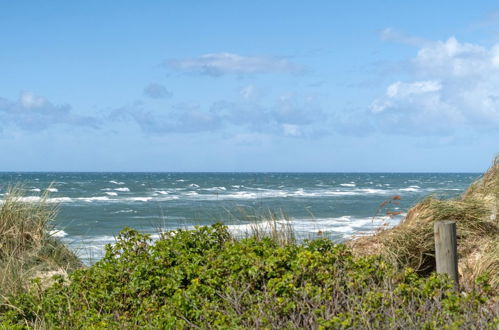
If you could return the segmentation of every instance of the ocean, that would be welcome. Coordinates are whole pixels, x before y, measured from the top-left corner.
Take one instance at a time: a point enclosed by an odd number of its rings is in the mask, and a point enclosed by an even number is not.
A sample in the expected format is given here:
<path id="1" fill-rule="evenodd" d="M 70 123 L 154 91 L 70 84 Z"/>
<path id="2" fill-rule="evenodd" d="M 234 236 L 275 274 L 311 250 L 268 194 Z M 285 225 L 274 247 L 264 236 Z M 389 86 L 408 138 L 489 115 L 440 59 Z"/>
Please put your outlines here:
<path id="1" fill-rule="evenodd" d="M 235 235 L 245 235 L 255 223 L 262 222 L 262 215 L 271 213 L 277 214 L 279 219 L 286 218 L 293 227 L 298 238 L 312 238 L 321 235 L 340 242 L 355 235 L 365 235 L 382 226 L 394 226 L 403 218 L 410 206 L 429 195 L 445 198 L 455 197 L 462 193 L 470 183 L 478 177 L 480 173 L 23 173 L 1 172 L 0 177 L 0 200 L 4 198 L 9 186 L 22 184 L 26 192 L 24 200 L 28 202 L 36 202 L 43 191 L 50 189 L 49 203 L 58 203 L 59 209 L 52 234 L 59 237 L 75 251 L 88 265 L 102 257 L 105 244 L 112 243 L 120 230 L 126 226 L 158 236 L 158 232 L 221 222 L 225 223 Z M 386 208 L 379 210 L 380 205 L 387 200 L 391 201 Z"/>

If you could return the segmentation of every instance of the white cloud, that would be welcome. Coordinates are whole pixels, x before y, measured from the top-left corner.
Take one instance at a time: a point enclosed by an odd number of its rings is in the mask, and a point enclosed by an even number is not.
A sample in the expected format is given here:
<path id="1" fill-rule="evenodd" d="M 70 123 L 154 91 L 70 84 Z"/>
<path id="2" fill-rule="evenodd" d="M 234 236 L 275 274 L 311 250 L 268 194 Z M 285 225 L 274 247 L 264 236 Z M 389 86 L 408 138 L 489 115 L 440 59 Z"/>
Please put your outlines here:
<path id="1" fill-rule="evenodd" d="M 470 76 L 483 73 L 491 68 L 492 61 L 494 53 L 494 47 L 490 50 L 478 45 L 467 43 L 459 43 L 455 37 L 451 37 L 447 41 L 443 41 L 436 42 L 419 50 L 417 56 L 414 60 L 417 70 L 427 75 L 438 75 L 442 77 L 452 77 L 456 78 Z"/>
<path id="2" fill-rule="evenodd" d="M 387 89 L 387 96 L 391 98 L 399 98 L 408 97 L 408 96 L 421 94 L 438 91 L 441 89 L 441 84 L 437 81 L 419 81 L 417 82 L 409 83 L 397 82 L 391 85 Z"/>
<path id="3" fill-rule="evenodd" d="M 425 39 L 417 37 L 406 35 L 402 33 L 391 28 L 385 28 L 385 29 L 381 31 L 380 36 L 381 39 L 386 41 L 390 41 L 402 43 L 411 45 L 416 46 L 422 46 L 428 43 L 429 41 Z"/>
<path id="4" fill-rule="evenodd" d="M 34 93 L 28 92 L 22 92 L 20 96 L 19 101 L 22 106 L 27 109 L 32 109 L 41 107 L 49 102 L 45 98 L 32 94 Z"/>
<path id="5" fill-rule="evenodd" d="M 258 93 L 258 92 L 257 88 L 253 85 L 249 85 L 240 89 L 239 93 L 243 99 L 248 100 L 254 98 Z"/>
<path id="6" fill-rule="evenodd" d="M 499 45 L 495 45 L 489 48 L 475 44 L 459 42 L 456 38 L 452 37 L 445 41 L 434 42 L 421 48 L 412 62 L 414 69 L 413 79 L 405 82 L 399 81 L 390 84 L 386 89 L 385 95 L 373 101 L 370 107 L 370 111 L 377 126 L 385 130 L 392 129 L 396 131 L 411 131 L 410 134 L 425 134 L 429 133 L 442 134 L 447 134 L 456 129 L 465 127 L 477 130 L 488 129 L 499 129 Z"/>
<path id="7" fill-rule="evenodd" d="M 298 137 L 302 135 L 302 133 L 300 128 L 298 125 L 288 124 L 284 124 L 282 125 L 283 131 L 283 135 L 285 136 Z"/>
<path id="8" fill-rule="evenodd" d="M 0 98 L 0 128 L 8 126 L 14 126 L 25 130 L 38 131 L 43 130 L 51 126 L 59 124 L 74 126 L 78 126 L 97 127 L 99 121 L 95 118 L 90 116 L 84 116 L 75 114 L 71 111 L 71 107 L 67 104 L 59 105 L 54 104 L 45 98 L 30 92 L 22 92 L 17 100 L 13 101 Z"/>
<path id="9" fill-rule="evenodd" d="M 199 57 L 187 59 L 179 59 L 167 61 L 167 65 L 178 71 L 213 76 L 219 76 L 227 74 L 244 74 L 267 73 L 297 73 L 303 71 L 302 67 L 293 63 L 286 59 L 281 57 L 261 56 L 244 56 L 227 52 L 223 53 L 212 53 L 199 56 Z"/>

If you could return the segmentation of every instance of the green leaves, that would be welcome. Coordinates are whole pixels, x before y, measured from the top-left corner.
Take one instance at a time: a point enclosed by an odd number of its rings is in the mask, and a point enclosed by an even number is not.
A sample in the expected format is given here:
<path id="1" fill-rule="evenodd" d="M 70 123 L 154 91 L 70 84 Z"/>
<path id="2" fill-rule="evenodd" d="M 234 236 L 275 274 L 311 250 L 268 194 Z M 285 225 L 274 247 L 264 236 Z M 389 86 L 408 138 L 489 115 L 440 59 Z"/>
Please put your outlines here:
<path id="1" fill-rule="evenodd" d="M 199 227 L 193 230 L 180 230 L 163 234 L 160 240 L 153 243 L 148 236 L 131 229 L 122 230 L 115 245 L 106 247 L 106 256 L 94 266 L 72 273 L 69 284 L 60 281 L 43 292 L 30 292 L 14 298 L 15 306 L 2 306 L 0 320 L 4 326 L 31 324 L 42 321 L 47 327 L 66 328 L 118 328 L 123 327 L 182 328 L 186 327 L 251 328 L 289 328 L 312 327 L 335 328 L 363 328 L 409 327 L 418 324 L 428 324 L 430 328 L 452 324 L 461 326 L 482 322 L 492 324 L 493 316 L 484 316 L 483 310 L 487 300 L 484 292 L 478 291 L 466 295 L 454 293 L 450 282 L 443 276 L 419 277 L 411 268 L 400 273 L 380 257 L 355 258 L 348 248 L 325 239 L 307 241 L 300 245 L 291 244 L 283 245 L 270 238 L 232 239 L 225 226 L 219 224 L 208 227 Z M 487 288 L 485 278 L 476 288 Z"/>

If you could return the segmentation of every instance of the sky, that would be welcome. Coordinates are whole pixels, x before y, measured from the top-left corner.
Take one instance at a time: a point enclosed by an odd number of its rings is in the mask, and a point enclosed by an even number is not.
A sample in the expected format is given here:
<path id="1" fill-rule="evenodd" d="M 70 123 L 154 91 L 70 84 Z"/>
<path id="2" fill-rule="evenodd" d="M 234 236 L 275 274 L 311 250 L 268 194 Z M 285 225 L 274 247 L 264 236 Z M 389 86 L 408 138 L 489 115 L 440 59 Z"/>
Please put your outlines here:
<path id="1" fill-rule="evenodd" d="M 495 1 L 257 1 L 51 1 L 0 1 L 0 171 L 132 171 L 275 172 L 480 172 L 485 170 L 499 151 L 499 4 Z"/>

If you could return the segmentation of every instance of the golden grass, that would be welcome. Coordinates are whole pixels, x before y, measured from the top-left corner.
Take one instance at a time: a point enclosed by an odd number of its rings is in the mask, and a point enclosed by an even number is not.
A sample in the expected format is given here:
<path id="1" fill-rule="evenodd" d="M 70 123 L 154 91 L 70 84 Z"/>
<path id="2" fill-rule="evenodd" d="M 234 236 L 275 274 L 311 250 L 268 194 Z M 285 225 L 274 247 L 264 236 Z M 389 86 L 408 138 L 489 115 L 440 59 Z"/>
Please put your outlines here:
<path id="1" fill-rule="evenodd" d="M 268 237 L 282 245 L 286 245 L 296 243 L 296 236 L 292 225 L 292 221 L 281 209 L 277 212 L 269 209 L 262 212 L 258 212 L 254 209 L 250 210 L 243 208 L 239 208 L 236 215 L 232 212 L 228 211 L 228 213 L 233 222 L 235 220 L 248 223 L 244 231 L 236 232 L 233 233 L 235 237 L 247 238 L 250 237 L 260 239 Z"/>
<path id="2" fill-rule="evenodd" d="M 4 199 L 0 203 L 0 302 L 4 303 L 5 298 L 10 295 L 18 293 L 26 289 L 30 284 L 32 278 L 46 271 L 57 271 L 61 273 L 81 266 L 79 259 L 57 239 L 51 236 L 50 232 L 53 228 L 53 221 L 57 213 L 57 205 L 47 203 L 48 192 L 44 193 L 39 199 L 27 202 L 24 198 L 24 190 L 18 186 L 8 189 Z"/>
<path id="3" fill-rule="evenodd" d="M 352 246 L 356 254 L 362 255 L 377 254 L 382 254 L 398 267 L 411 267 L 421 274 L 427 274 L 435 270 L 433 225 L 435 221 L 448 220 L 455 221 L 457 226 L 460 280 L 464 288 L 472 286 L 477 278 L 486 274 L 490 277 L 492 288 L 499 294 L 499 221 L 497 214 L 499 199 L 499 158 L 497 158 L 491 168 L 479 179 L 471 185 L 461 198 L 453 200 L 441 200 L 429 197 L 414 206 L 408 213 L 407 217 L 397 226 L 391 229 L 380 230 L 371 236 L 361 237 L 346 243 Z"/>

